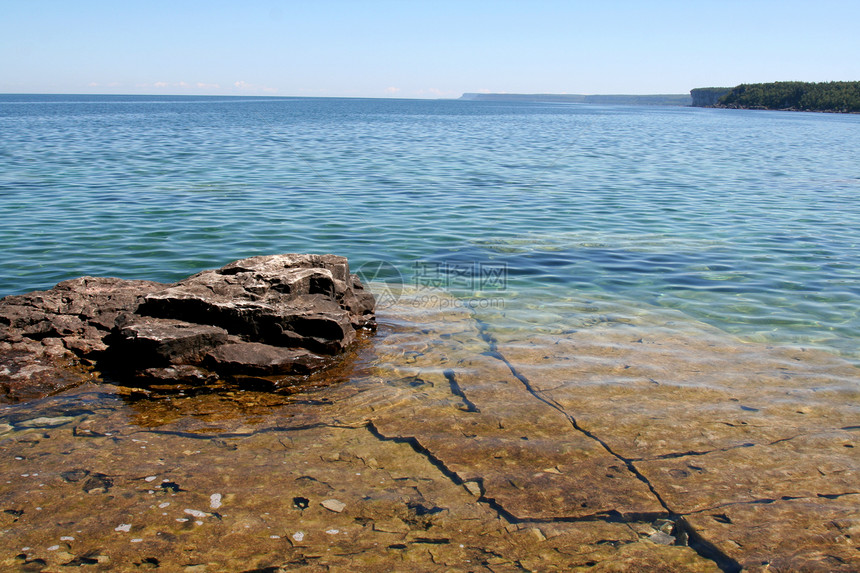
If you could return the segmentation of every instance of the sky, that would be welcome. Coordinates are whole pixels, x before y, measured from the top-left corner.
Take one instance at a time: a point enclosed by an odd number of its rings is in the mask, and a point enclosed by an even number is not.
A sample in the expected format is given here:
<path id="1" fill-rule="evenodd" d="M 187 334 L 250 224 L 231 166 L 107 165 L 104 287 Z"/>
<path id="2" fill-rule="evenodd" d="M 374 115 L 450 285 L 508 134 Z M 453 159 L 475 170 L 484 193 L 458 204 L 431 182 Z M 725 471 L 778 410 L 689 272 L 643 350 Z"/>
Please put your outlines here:
<path id="1" fill-rule="evenodd" d="M 0 0 L 0 93 L 70 93 L 455 98 L 466 92 L 613 94 L 685 93 L 696 87 L 727 86 L 753 82 L 860 80 L 860 0 L 819 0 L 815 2 L 788 0 L 595 0 L 591 1 L 367 0 L 166 0 Z"/>

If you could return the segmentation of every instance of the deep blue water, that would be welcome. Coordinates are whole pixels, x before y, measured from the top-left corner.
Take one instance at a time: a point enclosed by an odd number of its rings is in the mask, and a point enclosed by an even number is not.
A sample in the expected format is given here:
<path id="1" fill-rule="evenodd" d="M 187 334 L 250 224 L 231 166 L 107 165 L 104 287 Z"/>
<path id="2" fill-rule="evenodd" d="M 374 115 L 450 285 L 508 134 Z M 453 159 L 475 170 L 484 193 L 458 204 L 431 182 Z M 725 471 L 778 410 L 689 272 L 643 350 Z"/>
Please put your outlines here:
<path id="1" fill-rule="evenodd" d="M 382 260 L 395 268 L 382 278 L 448 286 L 465 298 L 490 294 L 504 298 L 510 311 L 540 307 L 544 301 L 588 296 L 621 300 L 628 306 L 667 307 L 751 340 L 817 346 L 860 361 L 860 115 L 464 101 L 119 96 L 0 96 L 0 296 L 48 287 L 62 280 L 86 274 L 169 281 L 246 256 L 287 252 L 331 252 L 348 256 L 354 269 Z M 496 280 L 481 279 L 484 269 Z"/>

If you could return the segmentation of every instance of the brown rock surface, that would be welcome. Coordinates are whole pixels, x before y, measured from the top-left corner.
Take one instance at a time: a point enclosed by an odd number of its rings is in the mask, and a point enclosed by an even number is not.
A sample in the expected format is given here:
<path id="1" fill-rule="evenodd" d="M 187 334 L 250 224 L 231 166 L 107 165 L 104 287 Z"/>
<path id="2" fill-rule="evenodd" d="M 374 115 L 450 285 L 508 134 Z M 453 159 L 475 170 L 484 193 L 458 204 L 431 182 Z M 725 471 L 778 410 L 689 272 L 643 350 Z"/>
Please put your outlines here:
<path id="1" fill-rule="evenodd" d="M 349 348 L 344 361 L 308 376 L 306 385 L 286 391 L 258 392 L 227 388 L 217 393 L 159 395 L 150 389 L 87 384 L 39 402 L 5 407 L 0 425 L 0 567 L 52 571 L 66 564 L 90 564 L 94 569 L 158 567 L 180 571 L 258 570 L 277 571 L 857 571 L 860 564 L 860 495 L 859 490 L 857 368 L 825 353 L 743 343 L 707 327 L 658 312 L 635 321 L 601 320 L 583 325 L 576 309 L 555 308 L 561 328 L 536 327 L 531 337 L 445 300 L 403 296 L 398 305 L 381 315 L 378 337 Z"/>

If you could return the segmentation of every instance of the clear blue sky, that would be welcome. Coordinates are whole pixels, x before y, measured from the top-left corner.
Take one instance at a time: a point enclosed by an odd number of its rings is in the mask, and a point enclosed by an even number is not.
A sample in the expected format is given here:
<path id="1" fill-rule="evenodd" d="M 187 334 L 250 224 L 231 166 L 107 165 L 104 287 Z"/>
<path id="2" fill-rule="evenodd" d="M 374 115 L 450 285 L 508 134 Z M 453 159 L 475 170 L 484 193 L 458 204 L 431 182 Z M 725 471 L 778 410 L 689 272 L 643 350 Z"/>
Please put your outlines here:
<path id="1" fill-rule="evenodd" d="M 205 0 L 0 0 L 0 93 L 104 93 L 404 97 L 457 97 L 464 92 L 559 93 L 684 93 L 693 87 L 732 86 L 743 82 L 860 80 L 860 0 L 721 0 L 480 1 L 352 0 Z"/>

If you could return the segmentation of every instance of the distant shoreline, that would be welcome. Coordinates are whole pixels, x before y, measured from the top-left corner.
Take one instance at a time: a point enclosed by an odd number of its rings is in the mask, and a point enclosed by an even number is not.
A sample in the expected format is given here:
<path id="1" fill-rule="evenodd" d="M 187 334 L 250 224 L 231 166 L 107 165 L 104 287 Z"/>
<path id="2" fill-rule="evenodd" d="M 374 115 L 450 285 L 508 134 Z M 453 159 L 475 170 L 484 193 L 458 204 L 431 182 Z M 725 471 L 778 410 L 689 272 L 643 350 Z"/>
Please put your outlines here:
<path id="1" fill-rule="evenodd" d="M 540 103 L 577 103 L 607 105 L 639 105 L 692 106 L 692 97 L 688 94 L 646 94 L 642 95 L 628 94 L 597 94 L 593 95 L 577 94 L 524 94 L 502 93 L 472 93 L 466 92 L 458 99 L 469 101 L 525 102 Z"/>
<path id="2" fill-rule="evenodd" d="M 745 84 L 732 88 L 695 88 L 688 94 L 527 94 L 503 93 L 479 93 L 465 92 L 458 98 L 417 98 L 336 96 L 169 94 L 74 94 L 0 93 L 0 102 L 5 104 L 46 103 L 87 103 L 91 98 L 119 102 L 172 101 L 180 102 L 193 100 L 208 101 L 264 101 L 320 99 L 343 100 L 419 101 L 446 101 L 518 103 L 541 103 L 709 108 L 856 114 L 860 113 L 860 82 L 829 82 L 848 87 L 838 95 L 842 99 L 834 99 L 833 94 L 817 92 L 809 95 L 803 87 L 786 94 L 784 88 L 791 84 L 806 86 L 828 86 L 828 84 L 807 84 L 803 82 L 777 82 L 773 84 Z"/>
<path id="3" fill-rule="evenodd" d="M 67 99 L 83 102 L 89 98 L 105 98 L 115 100 L 144 100 L 148 98 L 155 98 L 164 100 L 185 101 L 192 99 L 214 100 L 218 99 L 247 100 L 292 100 L 315 99 L 372 100 L 431 101 L 493 101 L 555 103 L 575 103 L 625 105 L 648 105 L 689 106 L 693 103 L 690 94 L 659 94 L 637 95 L 619 94 L 597 95 L 567 94 L 519 94 L 497 93 L 471 93 L 467 92 L 456 98 L 451 97 L 439 98 L 374 97 L 364 96 L 307 96 L 285 95 L 245 95 L 231 94 L 227 95 L 207 94 L 100 94 L 78 93 L 63 94 L 47 93 L 0 93 L 0 99 L 7 103 L 24 98 L 37 98 L 56 101 Z"/>

